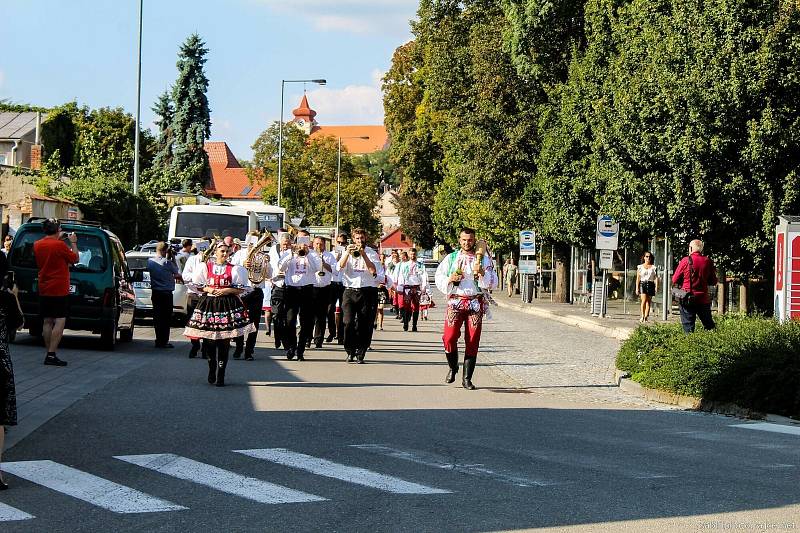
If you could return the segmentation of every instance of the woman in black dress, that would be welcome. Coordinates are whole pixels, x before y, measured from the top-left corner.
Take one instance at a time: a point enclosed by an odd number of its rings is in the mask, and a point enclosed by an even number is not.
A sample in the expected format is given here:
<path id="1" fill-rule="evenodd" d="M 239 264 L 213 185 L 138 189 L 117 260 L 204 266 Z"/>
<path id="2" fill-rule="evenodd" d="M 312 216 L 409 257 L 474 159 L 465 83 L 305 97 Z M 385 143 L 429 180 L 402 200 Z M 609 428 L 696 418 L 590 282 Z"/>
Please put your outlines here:
<path id="1" fill-rule="evenodd" d="M 0 459 L 4 448 L 5 426 L 13 426 L 17 424 L 17 416 L 14 377 L 9 347 L 9 333 L 22 326 L 22 317 L 15 296 L 5 288 L 5 281 L 4 277 L 0 281 Z M 8 488 L 0 472 L 0 491 Z"/>

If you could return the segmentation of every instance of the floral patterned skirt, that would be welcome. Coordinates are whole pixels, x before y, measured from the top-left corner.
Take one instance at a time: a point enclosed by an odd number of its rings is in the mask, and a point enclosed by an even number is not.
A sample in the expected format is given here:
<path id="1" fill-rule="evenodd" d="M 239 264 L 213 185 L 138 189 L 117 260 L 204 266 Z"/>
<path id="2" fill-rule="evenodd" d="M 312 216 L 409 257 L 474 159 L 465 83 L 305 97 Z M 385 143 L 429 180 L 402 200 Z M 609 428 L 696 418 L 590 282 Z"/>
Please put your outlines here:
<path id="1" fill-rule="evenodd" d="M 241 300 L 238 296 L 229 295 L 216 297 L 204 294 L 200 299 L 184 331 L 184 335 L 190 338 L 202 338 L 215 340 L 220 339 L 230 339 L 246 335 L 255 330 L 255 326 L 249 321 L 247 312 Z"/>
<path id="2" fill-rule="evenodd" d="M 0 309 L 0 426 L 12 426 L 17 424 L 17 413 L 13 367 L 10 355 L 8 340 L 7 316 L 3 309 Z"/>

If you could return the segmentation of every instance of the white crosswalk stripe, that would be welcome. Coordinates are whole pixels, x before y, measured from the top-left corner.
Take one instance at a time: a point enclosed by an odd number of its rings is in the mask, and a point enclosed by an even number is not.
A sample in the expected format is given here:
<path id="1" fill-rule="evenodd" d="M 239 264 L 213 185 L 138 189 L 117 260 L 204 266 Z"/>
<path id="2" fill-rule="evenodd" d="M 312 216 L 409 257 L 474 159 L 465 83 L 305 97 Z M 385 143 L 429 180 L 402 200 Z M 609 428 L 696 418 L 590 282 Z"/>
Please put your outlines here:
<path id="1" fill-rule="evenodd" d="M 444 456 L 417 450 L 405 450 L 377 444 L 350 445 L 354 448 L 440 469 L 458 472 L 485 478 L 522 487 L 537 486 L 549 486 L 561 484 L 555 482 L 529 478 L 518 473 L 493 470 L 482 464 L 471 464 L 455 463 Z"/>
<path id="2" fill-rule="evenodd" d="M 730 426 L 732 427 L 778 433 L 796 435 L 800 435 L 800 426 L 793 426 L 763 422 L 757 423 L 735 424 Z"/>
<path id="3" fill-rule="evenodd" d="M 187 508 L 146 494 L 136 490 L 79 470 L 48 460 L 26 461 L 2 463 L 3 471 L 102 508 L 118 513 L 144 513 L 183 510 Z"/>
<path id="4" fill-rule="evenodd" d="M 0 503 L 0 522 L 9 521 L 15 521 L 26 520 L 30 519 L 35 518 L 34 516 L 15 508 L 1 502 Z"/>
<path id="5" fill-rule="evenodd" d="M 404 494 L 442 494 L 451 493 L 451 491 L 435 488 L 411 482 L 395 477 L 377 473 L 361 468 L 344 465 L 327 460 L 280 448 L 266 449 L 234 450 L 238 453 L 310 472 L 314 474 L 332 478 L 393 493 Z"/>
<path id="6" fill-rule="evenodd" d="M 189 481 L 231 494 L 265 504 L 298 503 L 320 501 L 327 500 L 325 498 L 242 475 L 194 460 L 172 454 L 148 454 L 146 455 L 137 455 L 115 456 L 115 458 L 136 465 L 167 475 L 180 479 Z"/>

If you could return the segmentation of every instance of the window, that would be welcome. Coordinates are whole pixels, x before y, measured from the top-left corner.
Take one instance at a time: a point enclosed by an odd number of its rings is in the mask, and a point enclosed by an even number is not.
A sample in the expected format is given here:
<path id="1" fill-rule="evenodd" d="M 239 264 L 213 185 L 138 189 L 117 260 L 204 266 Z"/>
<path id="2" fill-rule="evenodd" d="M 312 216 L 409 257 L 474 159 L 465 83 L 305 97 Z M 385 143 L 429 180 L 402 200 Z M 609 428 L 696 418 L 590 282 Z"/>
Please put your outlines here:
<path id="1" fill-rule="evenodd" d="M 241 191 L 240 195 L 243 196 L 249 194 L 250 192 L 253 188 L 252 186 L 247 186 Z"/>
<path id="2" fill-rule="evenodd" d="M 406 235 L 402 233 L 401 234 L 401 241 L 406 241 Z"/>
<path id="3" fill-rule="evenodd" d="M 69 268 L 73 271 L 92 272 L 97 273 L 105 271 L 107 266 L 107 255 L 102 241 L 97 235 L 78 232 L 78 240 L 77 245 L 79 253 L 79 261 Z M 28 268 L 38 268 L 33 251 L 33 243 L 45 236 L 41 230 L 31 230 L 25 232 L 14 241 L 14 251 L 12 255 L 13 266 Z"/>
<path id="4" fill-rule="evenodd" d="M 211 213 L 193 212 L 183 212 L 178 214 L 175 235 L 179 237 L 196 238 L 207 236 L 212 237 L 217 236 L 221 237 L 230 236 L 244 238 L 249 230 L 249 221 L 248 216 Z"/>
<path id="5" fill-rule="evenodd" d="M 6 165 L 7 163 L 7 159 L 5 154 L 0 154 L 0 165 Z"/>

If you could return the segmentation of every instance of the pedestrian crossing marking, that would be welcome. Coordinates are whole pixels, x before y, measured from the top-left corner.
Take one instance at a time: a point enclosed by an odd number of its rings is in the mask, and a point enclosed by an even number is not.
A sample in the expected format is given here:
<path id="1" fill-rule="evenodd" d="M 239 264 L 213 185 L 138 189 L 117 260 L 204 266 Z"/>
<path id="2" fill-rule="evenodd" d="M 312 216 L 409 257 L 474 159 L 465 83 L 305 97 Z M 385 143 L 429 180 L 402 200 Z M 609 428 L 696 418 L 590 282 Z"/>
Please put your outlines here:
<path id="1" fill-rule="evenodd" d="M 1 502 L 0 503 L 0 522 L 9 521 L 15 521 L 26 520 L 30 519 L 35 518 L 34 516 L 15 508 Z"/>
<path id="2" fill-rule="evenodd" d="M 233 450 L 237 453 L 310 472 L 314 474 L 332 478 L 397 494 L 448 494 L 452 491 L 427 486 L 411 482 L 395 477 L 374 472 L 366 469 L 344 465 L 327 460 L 281 448 L 266 449 Z"/>
<path id="3" fill-rule="evenodd" d="M 550 486 L 560 484 L 555 482 L 543 481 L 529 478 L 513 473 L 498 471 L 487 468 L 482 464 L 461 464 L 448 461 L 445 457 L 430 453 L 413 450 L 403 450 L 378 444 L 349 445 L 358 449 L 428 466 L 487 478 L 521 487 L 538 486 Z"/>
<path id="4" fill-rule="evenodd" d="M 785 434 L 800 435 L 800 426 L 792 426 L 762 422 L 763 423 L 734 424 L 729 427 L 745 428 L 744 429 L 765 431 Z"/>
<path id="5" fill-rule="evenodd" d="M 2 463 L 3 470 L 13 475 L 81 500 L 96 506 L 121 514 L 158 512 L 184 510 L 188 508 L 146 494 L 136 490 L 79 470 L 48 460 L 28 461 Z"/>
<path id="6" fill-rule="evenodd" d="M 321 501 L 325 501 L 325 498 L 236 473 L 190 459 L 172 454 L 147 454 L 138 455 L 115 456 L 115 458 L 136 465 L 176 478 L 193 482 L 210 488 L 265 504 L 298 503 Z"/>

